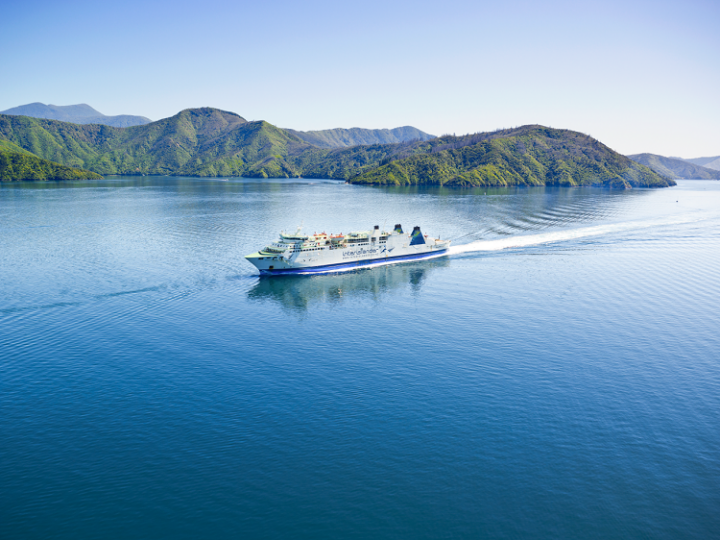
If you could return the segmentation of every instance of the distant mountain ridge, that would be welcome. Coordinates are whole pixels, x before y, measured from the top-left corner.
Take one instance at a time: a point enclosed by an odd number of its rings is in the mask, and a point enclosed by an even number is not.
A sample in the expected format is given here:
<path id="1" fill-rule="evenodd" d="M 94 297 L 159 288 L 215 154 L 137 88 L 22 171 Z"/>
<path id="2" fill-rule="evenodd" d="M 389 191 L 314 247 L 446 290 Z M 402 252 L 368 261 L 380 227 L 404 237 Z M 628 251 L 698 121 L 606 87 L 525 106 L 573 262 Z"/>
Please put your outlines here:
<path id="1" fill-rule="evenodd" d="M 704 157 L 700 158 L 684 159 L 684 161 L 688 162 L 707 168 L 716 170 L 720 170 L 720 156 L 715 156 L 711 157 Z"/>
<path id="2" fill-rule="evenodd" d="M 681 159 L 688 162 L 701 166 L 706 166 L 707 164 L 719 159 L 720 159 L 720 156 L 693 158 L 688 159 L 671 156 L 675 159 Z"/>
<path id="3" fill-rule="evenodd" d="M 719 158 L 705 165 L 704 166 L 704 167 L 716 170 L 720 170 L 720 156 Z"/>
<path id="4" fill-rule="evenodd" d="M 56 120 L 78 124 L 101 124 L 116 127 L 127 127 L 151 123 L 151 120 L 143 116 L 125 115 L 108 116 L 103 114 L 86 104 L 70 105 L 66 106 L 48 105 L 37 102 L 16 107 L 0 112 L 0 114 L 17 115 Z"/>
<path id="5" fill-rule="evenodd" d="M 574 131 L 553 129 L 537 125 L 458 137 L 452 136 L 387 144 L 363 145 L 329 149 L 312 145 L 293 133 L 263 121 L 249 122 L 237 114 L 212 108 L 186 109 L 172 117 L 139 126 L 118 128 L 102 125 L 81 125 L 45 119 L 0 114 L 0 140 L 9 149 L 16 148 L 59 164 L 86 169 L 101 174 L 193 176 L 302 177 L 339 179 L 354 183 L 404 185 L 417 184 L 459 186 L 560 185 L 564 186 L 591 185 L 626 188 L 633 186 L 660 187 L 674 185 L 673 181 L 613 151 L 595 139 Z"/>
<path id="6" fill-rule="evenodd" d="M 715 180 L 720 179 L 720 170 L 716 170 L 694 164 L 686 160 L 666 157 L 648 153 L 627 156 L 632 160 L 648 167 L 659 174 L 673 178 Z"/>
<path id="7" fill-rule="evenodd" d="M 399 128 L 389 129 L 373 129 L 353 128 L 347 129 L 341 128 L 303 132 L 290 129 L 286 130 L 308 143 L 323 148 L 340 148 L 360 145 L 389 144 L 418 140 L 422 141 L 429 140 L 436 137 L 411 126 L 404 126 Z"/>

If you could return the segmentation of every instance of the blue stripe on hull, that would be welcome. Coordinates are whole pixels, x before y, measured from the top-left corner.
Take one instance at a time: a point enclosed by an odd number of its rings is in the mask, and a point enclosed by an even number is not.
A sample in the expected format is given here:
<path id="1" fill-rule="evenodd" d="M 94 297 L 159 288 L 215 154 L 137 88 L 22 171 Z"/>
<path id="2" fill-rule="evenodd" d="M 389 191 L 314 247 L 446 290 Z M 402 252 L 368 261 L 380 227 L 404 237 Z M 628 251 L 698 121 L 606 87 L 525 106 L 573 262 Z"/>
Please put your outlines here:
<path id="1" fill-rule="evenodd" d="M 347 271 L 360 268 L 372 266 L 379 266 L 401 262 L 421 260 L 443 256 L 447 254 L 447 250 L 436 252 L 379 259 L 355 261 L 347 263 L 340 263 L 332 265 L 291 269 L 265 270 L 260 270 L 260 275 L 278 275 L 301 274 L 317 274 Z"/>

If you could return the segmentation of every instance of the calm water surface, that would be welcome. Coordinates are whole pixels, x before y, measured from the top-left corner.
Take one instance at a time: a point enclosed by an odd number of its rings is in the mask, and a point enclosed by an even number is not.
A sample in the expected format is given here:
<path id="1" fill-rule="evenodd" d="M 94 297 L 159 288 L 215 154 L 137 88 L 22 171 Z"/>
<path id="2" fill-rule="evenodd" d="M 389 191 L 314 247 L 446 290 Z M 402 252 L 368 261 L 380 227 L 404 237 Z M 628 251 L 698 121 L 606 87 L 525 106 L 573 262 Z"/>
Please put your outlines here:
<path id="1" fill-rule="evenodd" d="M 618 191 L 548 188 L 501 190 L 375 189 L 321 181 L 208 180 L 173 178 L 120 178 L 72 184 L 0 185 L 0 537 L 10 539 L 303 538 L 655 538 L 716 538 L 720 527 L 720 183 L 681 181 L 675 189 Z M 455 240 L 452 257 L 328 276 L 259 278 L 242 257 L 303 222 L 306 231 L 346 231 L 398 223 Z"/>

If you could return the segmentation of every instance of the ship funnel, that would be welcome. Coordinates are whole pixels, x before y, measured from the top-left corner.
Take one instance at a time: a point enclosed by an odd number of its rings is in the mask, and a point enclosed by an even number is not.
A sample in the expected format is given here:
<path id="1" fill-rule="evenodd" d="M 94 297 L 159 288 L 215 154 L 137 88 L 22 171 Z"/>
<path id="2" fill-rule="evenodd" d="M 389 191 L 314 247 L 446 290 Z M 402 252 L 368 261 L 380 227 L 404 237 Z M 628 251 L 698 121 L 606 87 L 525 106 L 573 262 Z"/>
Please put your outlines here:
<path id="1" fill-rule="evenodd" d="M 411 234 L 411 238 L 410 245 L 426 244 L 423 234 L 422 234 L 419 226 L 415 226 Z"/>
<path id="2" fill-rule="evenodd" d="M 403 230 L 401 224 L 396 224 L 394 227 L 394 232 L 395 232 L 399 234 L 403 234 Z"/>

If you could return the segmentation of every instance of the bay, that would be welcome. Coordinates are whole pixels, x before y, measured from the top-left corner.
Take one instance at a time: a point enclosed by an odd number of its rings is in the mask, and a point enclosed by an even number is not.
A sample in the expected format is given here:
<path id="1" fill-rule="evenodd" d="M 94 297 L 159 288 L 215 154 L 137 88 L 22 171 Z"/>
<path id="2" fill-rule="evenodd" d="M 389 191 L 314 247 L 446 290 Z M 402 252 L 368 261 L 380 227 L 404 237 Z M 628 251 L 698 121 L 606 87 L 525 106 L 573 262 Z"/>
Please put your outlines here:
<path id="1" fill-rule="evenodd" d="M 717 333 L 720 286 L 720 183 L 683 180 L 671 189 L 615 191 L 587 188 L 448 190 L 433 188 L 371 188 L 328 181 L 125 177 L 90 182 L 0 184 L 0 430 L 0 532 L 3 538 L 469 538 L 710 538 L 720 529 L 720 428 L 720 339 Z M 399 224 L 455 240 L 451 257 L 327 276 L 259 278 L 243 256 L 274 240 L 279 230 L 346 231 Z"/>

